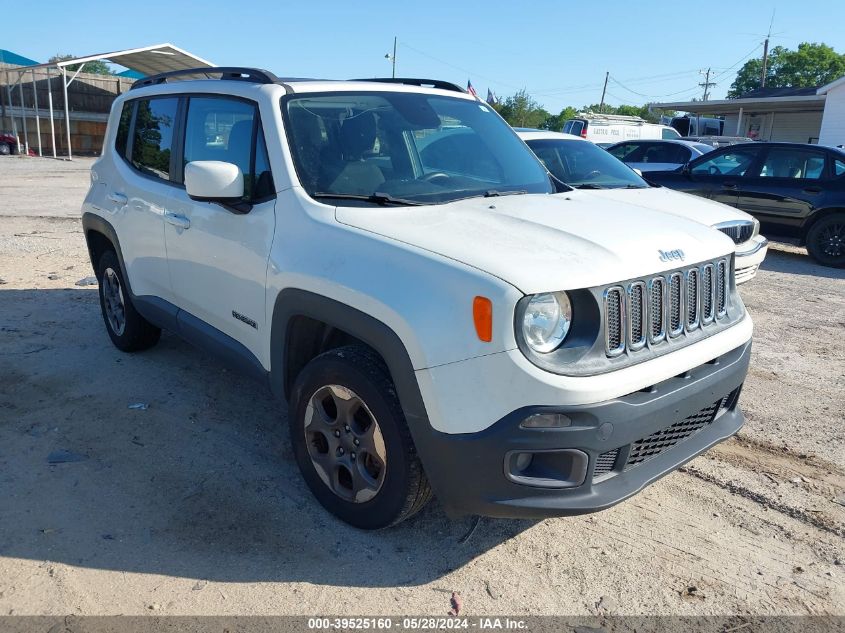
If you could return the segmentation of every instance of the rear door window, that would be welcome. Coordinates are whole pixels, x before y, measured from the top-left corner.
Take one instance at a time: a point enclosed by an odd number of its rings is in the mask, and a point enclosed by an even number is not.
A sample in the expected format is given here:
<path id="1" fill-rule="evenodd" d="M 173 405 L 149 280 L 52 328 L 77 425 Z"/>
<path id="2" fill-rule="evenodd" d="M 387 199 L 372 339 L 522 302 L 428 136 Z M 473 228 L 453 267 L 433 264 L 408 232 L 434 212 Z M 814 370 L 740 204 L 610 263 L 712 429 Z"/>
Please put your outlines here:
<path id="1" fill-rule="evenodd" d="M 173 138 L 179 98 L 154 98 L 138 100 L 135 118 L 131 162 L 134 167 L 143 173 L 167 181 L 171 180 L 171 157 L 173 146 Z"/>
<path id="2" fill-rule="evenodd" d="M 825 156 L 822 152 L 784 147 L 776 147 L 769 150 L 760 171 L 760 177 L 766 177 L 819 180 L 824 177 Z"/>

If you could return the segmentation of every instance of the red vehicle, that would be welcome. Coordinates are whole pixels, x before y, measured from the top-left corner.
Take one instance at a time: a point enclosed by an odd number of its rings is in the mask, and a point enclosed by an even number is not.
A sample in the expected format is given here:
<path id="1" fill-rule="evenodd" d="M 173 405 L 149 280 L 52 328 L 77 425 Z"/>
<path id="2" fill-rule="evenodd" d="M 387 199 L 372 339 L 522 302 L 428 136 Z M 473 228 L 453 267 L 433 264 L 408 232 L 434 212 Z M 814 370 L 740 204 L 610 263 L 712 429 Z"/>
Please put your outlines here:
<path id="1" fill-rule="evenodd" d="M 6 132 L 0 132 L 0 155 L 13 155 L 18 154 L 18 141 L 14 134 Z M 31 148 L 27 154 L 34 157 L 36 154 Z"/>

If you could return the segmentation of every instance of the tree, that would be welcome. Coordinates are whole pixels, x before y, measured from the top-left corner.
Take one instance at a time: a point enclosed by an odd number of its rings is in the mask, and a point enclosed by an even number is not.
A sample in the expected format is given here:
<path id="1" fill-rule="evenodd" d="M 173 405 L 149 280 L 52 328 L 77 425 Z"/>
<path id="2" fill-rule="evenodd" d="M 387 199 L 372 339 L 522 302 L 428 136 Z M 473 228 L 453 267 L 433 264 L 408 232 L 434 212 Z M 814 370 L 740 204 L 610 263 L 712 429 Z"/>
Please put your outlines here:
<path id="1" fill-rule="evenodd" d="M 825 44 L 803 42 L 794 51 L 778 45 L 769 51 L 766 73 L 766 87 L 789 87 L 793 88 L 821 86 L 845 75 L 845 55 L 837 54 L 833 48 Z M 745 63 L 739 71 L 728 93 L 728 98 L 735 98 L 760 87 L 762 68 L 762 59 L 753 59 Z"/>
<path id="2" fill-rule="evenodd" d="M 82 72 L 104 75 L 110 75 L 114 74 L 106 62 L 99 60 L 84 62 L 84 67 Z M 75 55 L 65 54 L 56 54 L 47 61 L 52 63 L 74 59 Z M 67 69 L 74 72 L 79 69 L 80 64 L 74 64 L 67 66 Z"/>
<path id="3" fill-rule="evenodd" d="M 526 127 L 537 128 L 544 124 L 551 115 L 541 106 L 523 89 L 515 94 L 506 98 L 502 103 L 495 106 L 500 115 L 511 125 L 515 127 Z"/>

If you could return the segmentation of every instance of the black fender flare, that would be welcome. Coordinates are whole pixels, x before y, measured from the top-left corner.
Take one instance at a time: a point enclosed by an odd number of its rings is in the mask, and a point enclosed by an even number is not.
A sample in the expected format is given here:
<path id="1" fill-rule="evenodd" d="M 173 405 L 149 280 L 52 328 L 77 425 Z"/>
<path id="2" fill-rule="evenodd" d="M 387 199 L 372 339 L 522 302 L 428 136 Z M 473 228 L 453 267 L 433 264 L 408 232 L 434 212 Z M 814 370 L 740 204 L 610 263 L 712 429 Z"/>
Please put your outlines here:
<path id="1" fill-rule="evenodd" d="M 300 289 L 290 288 L 281 291 L 275 301 L 271 323 L 271 364 L 270 381 L 272 392 L 285 401 L 295 377 L 286 375 L 286 357 L 289 341 L 290 327 L 295 317 L 302 316 L 317 320 L 357 338 L 379 353 L 384 360 L 390 373 L 413 440 L 435 494 L 439 497 L 448 489 L 439 472 L 436 438 L 438 434 L 431 426 L 410 357 L 404 344 L 394 330 L 374 317 L 355 308 L 327 297 Z"/>
<path id="2" fill-rule="evenodd" d="M 112 225 L 104 218 L 96 214 L 89 212 L 85 212 L 82 216 L 82 225 L 90 260 L 96 275 L 98 263 L 99 262 L 95 261 L 94 252 L 89 233 L 93 231 L 103 234 L 112 244 L 116 253 L 124 281 L 130 293 L 134 298 L 131 288 L 131 284 L 126 270 L 119 239 L 116 231 Z"/>

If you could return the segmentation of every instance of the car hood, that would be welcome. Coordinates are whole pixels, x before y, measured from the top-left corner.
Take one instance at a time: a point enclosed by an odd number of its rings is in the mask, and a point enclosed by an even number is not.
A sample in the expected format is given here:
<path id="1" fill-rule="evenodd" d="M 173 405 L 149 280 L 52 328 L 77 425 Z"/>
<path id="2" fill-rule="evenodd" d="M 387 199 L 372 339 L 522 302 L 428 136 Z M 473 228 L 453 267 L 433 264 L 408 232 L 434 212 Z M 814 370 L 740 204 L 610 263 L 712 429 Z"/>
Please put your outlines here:
<path id="1" fill-rule="evenodd" d="M 663 187 L 651 187 L 640 189 L 622 189 L 582 190 L 578 192 L 604 200 L 619 201 L 649 209 L 660 211 L 686 218 L 711 226 L 722 222 L 734 220 L 744 220 L 753 221 L 753 217 L 747 213 L 729 205 Z"/>
<path id="2" fill-rule="evenodd" d="M 336 217 L 339 222 L 406 243 L 483 270 L 506 281 L 527 294 L 549 291 L 593 287 L 657 273 L 729 254 L 734 248 L 732 241 L 721 233 L 682 217 L 607 198 L 602 200 L 585 192 L 575 191 L 566 194 L 546 195 L 541 194 L 469 199 L 446 204 L 414 207 L 336 207 Z M 661 262 L 659 251 L 677 250 L 683 250 L 684 261 Z"/>

